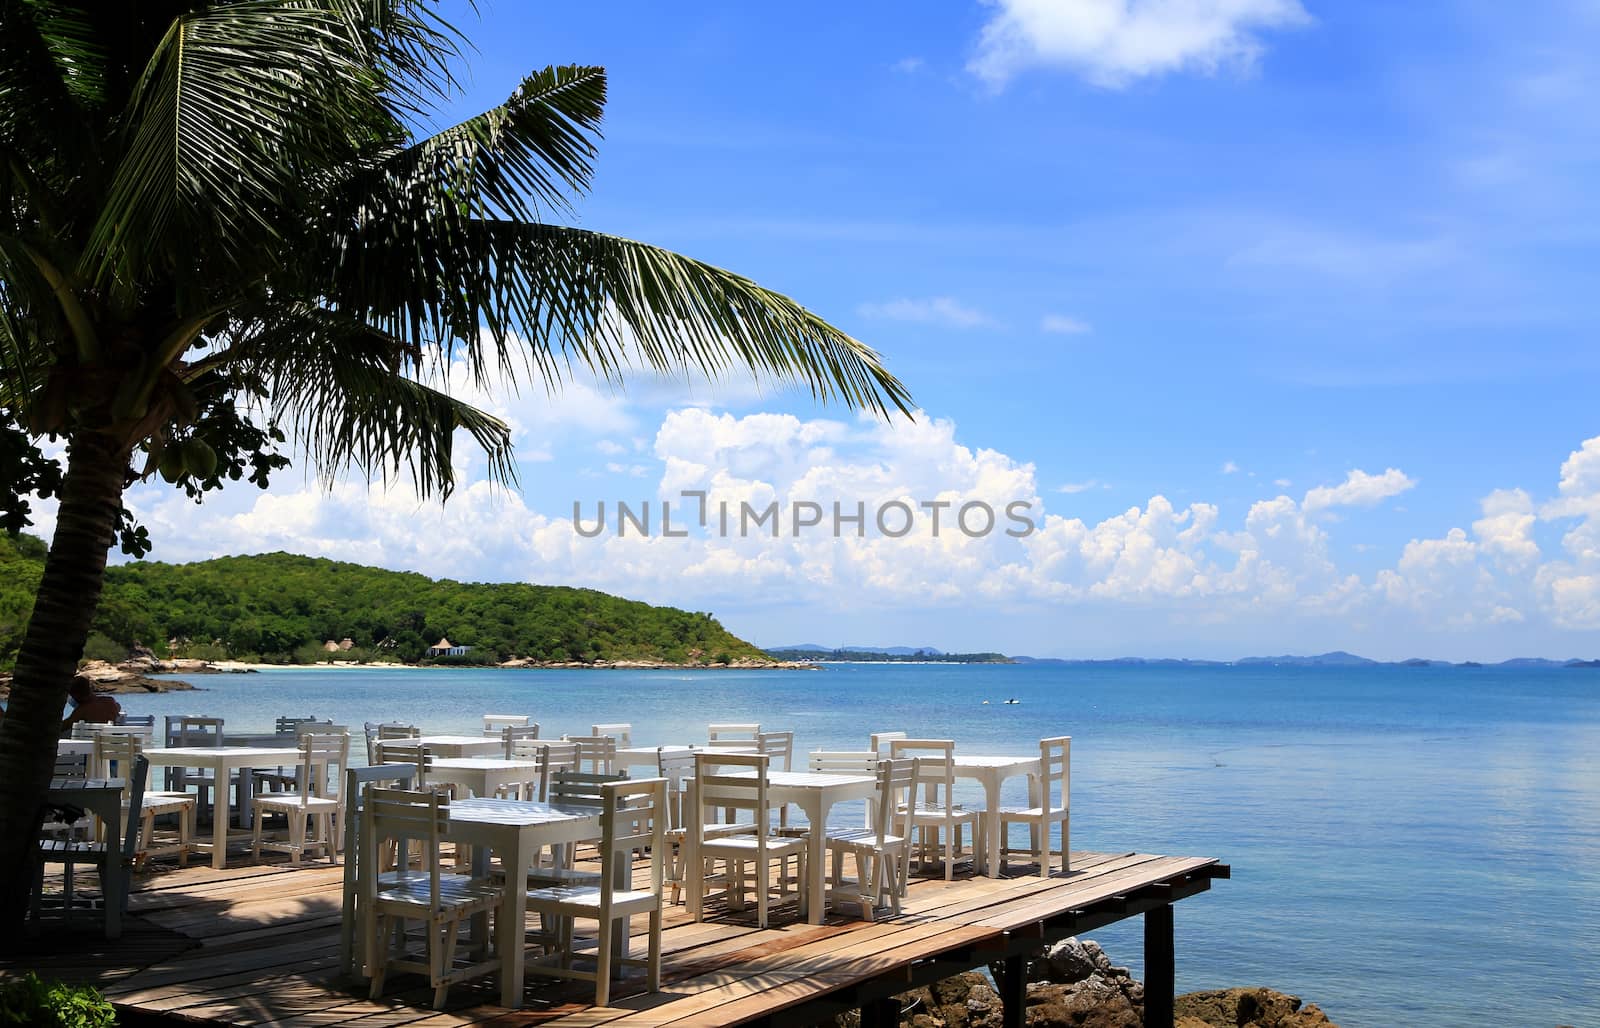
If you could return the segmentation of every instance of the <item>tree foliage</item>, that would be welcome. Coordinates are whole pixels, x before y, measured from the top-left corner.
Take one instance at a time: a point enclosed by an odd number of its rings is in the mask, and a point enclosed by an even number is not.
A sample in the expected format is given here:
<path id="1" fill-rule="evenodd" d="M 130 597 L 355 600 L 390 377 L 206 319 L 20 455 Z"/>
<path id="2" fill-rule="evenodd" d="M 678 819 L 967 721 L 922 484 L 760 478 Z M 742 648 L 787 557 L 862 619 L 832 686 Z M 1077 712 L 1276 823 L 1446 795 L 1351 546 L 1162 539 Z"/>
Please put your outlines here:
<path id="1" fill-rule="evenodd" d="M 542 661 L 644 660 L 691 663 L 733 658 L 765 659 L 760 650 L 727 632 L 712 616 L 624 599 L 594 590 L 515 583 L 464 583 L 318 558 L 279 553 L 225 558 L 180 565 L 144 561 L 108 568 L 94 636 L 117 644 L 124 655 L 138 642 L 164 657 L 168 640 L 179 640 L 180 655 L 306 663 L 329 659 L 424 659 L 426 649 L 443 637 L 472 648 L 467 657 L 445 662 L 482 664 L 516 656 Z M 19 543 L 0 539 L 0 654 L 14 652 L 42 563 L 42 543 L 23 535 Z M 350 651 L 325 652 L 322 643 L 349 638 L 355 646 Z"/>

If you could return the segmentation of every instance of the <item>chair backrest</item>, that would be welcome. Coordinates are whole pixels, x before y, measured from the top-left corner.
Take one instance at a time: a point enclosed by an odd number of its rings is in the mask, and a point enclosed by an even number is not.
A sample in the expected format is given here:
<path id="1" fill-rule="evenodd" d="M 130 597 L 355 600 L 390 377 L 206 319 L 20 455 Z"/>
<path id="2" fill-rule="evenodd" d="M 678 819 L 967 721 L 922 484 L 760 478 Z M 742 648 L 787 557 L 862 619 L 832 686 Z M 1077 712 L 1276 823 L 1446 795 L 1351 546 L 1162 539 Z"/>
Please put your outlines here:
<path id="1" fill-rule="evenodd" d="M 543 743 L 534 756 L 538 763 L 538 794 L 541 801 L 548 799 L 552 778 L 559 771 L 578 771 L 578 748 L 576 743 L 563 740 Z"/>
<path id="2" fill-rule="evenodd" d="M 570 770 L 561 770 L 553 773 L 550 777 L 547 788 L 547 803 L 579 807 L 599 807 L 603 805 L 603 785 L 628 780 L 627 773 L 604 774 Z"/>
<path id="3" fill-rule="evenodd" d="M 136 735 L 100 734 L 94 740 L 93 769 L 94 777 L 125 777 L 142 751 L 142 739 Z"/>
<path id="4" fill-rule="evenodd" d="M 345 916 L 342 920 L 340 941 L 341 967 L 348 976 L 355 973 L 355 934 L 359 918 L 352 916 L 358 902 L 357 886 L 360 875 L 361 849 L 359 831 L 366 829 L 361 815 L 365 805 L 365 794 L 370 787 L 396 785 L 403 790 L 408 789 L 416 775 L 415 766 L 401 764 L 385 764 L 360 768 L 345 768 L 343 792 L 346 803 L 346 813 L 343 819 L 343 900 Z"/>
<path id="5" fill-rule="evenodd" d="M 692 818 L 694 808 L 712 808 L 725 811 L 751 811 L 755 825 L 760 859 L 765 859 L 765 838 L 769 835 L 773 806 L 769 798 L 769 774 L 770 758 L 763 754 L 740 754 L 697 752 L 693 803 L 685 800 L 688 815 Z"/>
<path id="6" fill-rule="evenodd" d="M 503 727 L 500 732 L 503 748 L 503 754 L 506 759 L 512 759 L 518 755 L 518 743 L 526 741 L 535 741 L 539 739 L 540 726 L 535 723 L 530 725 L 518 726 L 508 725 Z M 524 749 L 524 753 L 532 751 Z"/>
<path id="7" fill-rule="evenodd" d="M 792 771 L 794 744 L 792 731 L 759 732 L 757 740 L 757 750 L 771 758 L 770 766 L 772 770 Z"/>
<path id="8" fill-rule="evenodd" d="M 954 740 L 902 739 L 891 742 L 891 758 L 912 757 L 916 762 L 915 778 L 924 790 L 922 805 L 930 811 L 942 811 L 947 817 L 954 814 Z"/>
<path id="9" fill-rule="evenodd" d="M 865 775 L 876 774 L 883 758 L 875 751 L 830 751 L 820 750 L 809 753 L 809 770 L 816 773 L 855 775 Z"/>
<path id="10" fill-rule="evenodd" d="M 155 714 L 137 715 L 130 715 L 122 712 L 118 717 L 116 722 L 119 726 L 153 728 L 155 723 Z"/>
<path id="11" fill-rule="evenodd" d="M 887 837 L 893 835 L 909 839 L 916 812 L 916 760 L 912 758 L 885 758 L 879 762 L 876 773 L 878 779 L 876 812 L 873 825 L 878 846 L 882 847 Z"/>
<path id="12" fill-rule="evenodd" d="M 628 748 L 632 746 L 632 723 L 603 723 L 591 725 L 591 736 L 610 736 L 616 740 L 618 748 Z"/>
<path id="13" fill-rule="evenodd" d="M 729 745 L 755 748 L 762 726 L 758 723 L 713 723 L 708 725 L 708 746 Z"/>
<path id="14" fill-rule="evenodd" d="M 426 788 L 428 768 L 435 758 L 426 745 L 405 739 L 379 741 L 376 748 L 378 760 L 377 765 L 396 763 L 413 765 L 416 771 L 416 784 L 419 789 Z"/>
<path id="15" fill-rule="evenodd" d="M 396 722 L 389 722 L 377 725 L 377 739 L 382 740 L 407 739 L 420 737 L 421 733 L 420 729 L 414 725 Z"/>
<path id="16" fill-rule="evenodd" d="M 90 763 L 90 754 L 85 752 L 57 753 L 52 774 L 52 778 L 75 779 L 87 779 Z"/>
<path id="17" fill-rule="evenodd" d="M 1040 740 L 1041 772 L 1041 800 L 1043 809 L 1069 809 L 1070 789 L 1070 736 L 1044 738 Z M 1061 798 L 1058 805 L 1054 798 L 1057 794 Z"/>
<path id="18" fill-rule="evenodd" d="M 534 723 L 529 715 L 484 714 L 483 719 L 483 734 L 488 737 L 494 737 L 499 736 L 505 727 L 524 727 Z"/>
<path id="19" fill-rule="evenodd" d="M 275 722 L 275 734 L 290 734 L 295 732 L 296 726 L 316 720 L 312 717 L 279 716 Z"/>
<path id="20" fill-rule="evenodd" d="M 601 836 L 600 918 L 609 921 L 614 891 L 618 888 L 631 891 L 633 886 L 631 870 L 633 850 L 648 849 L 651 861 L 650 892 L 659 897 L 664 883 L 665 832 L 669 815 L 665 780 L 660 777 L 635 780 L 618 780 L 600 784 Z"/>
<path id="21" fill-rule="evenodd" d="M 609 736 L 566 736 L 565 740 L 577 744 L 578 768 L 598 774 L 611 774 L 615 768 L 617 745 L 616 739 Z"/>
<path id="22" fill-rule="evenodd" d="M 131 868 L 138 851 L 138 841 L 142 820 L 139 814 L 148 779 L 149 759 L 141 753 L 133 759 L 131 769 L 120 776 L 124 778 L 124 795 L 128 798 L 129 806 L 125 822 L 121 856 L 125 867 Z M 125 911 L 129 891 L 125 888 L 122 893 Z M 108 825 L 107 831 L 110 835 L 112 830 Z"/>
<path id="23" fill-rule="evenodd" d="M 199 716 L 183 716 L 179 718 L 174 738 L 170 745 L 180 747 L 222 747 L 224 718 Z"/>
<path id="24" fill-rule="evenodd" d="M 436 913 L 442 909 L 440 887 L 441 866 L 440 844 L 448 829 L 450 817 L 448 796 L 440 792 L 393 789 L 373 785 L 368 788 L 362 812 L 361 853 L 359 858 L 365 866 L 375 867 L 381 845 L 391 839 L 399 842 L 401 853 L 409 841 L 421 843 L 423 866 L 429 877 L 430 909 Z M 368 893 L 362 897 L 363 902 L 374 902 L 378 874 L 363 875 Z"/>
<path id="25" fill-rule="evenodd" d="M 903 731 L 886 731 L 871 733 L 869 747 L 873 751 L 888 757 L 893 742 L 908 739 L 907 733 Z"/>
<path id="26" fill-rule="evenodd" d="M 342 772 L 348 770 L 350 737 L 347 733 L 323 733 L 308 732 L 301 735 L 299 740 L 302 787 L 299 791 L 301 806 L 305 806 L 310 797 L 337 798 L 341 796 Z"/>
<path id="27" fill-rule="evenodd" d="M 109 729 L 117 727 L 114 723 L 90 722 L 75 722 L 72 727 L 71 738 L 80 739 L 92 739 Z"/>
<path id="28" fill-rule="evenodd" d="M 696 770 L 696 752 L 688 749 L 660 747 L 657 751 L 658 774 L 666 783 L 666 794 L 669 813 L 669 826 L 674 829 L 682 829 L 686 823 L 683 816 L 682 799 L 686 779 L 692 777 Z"/>

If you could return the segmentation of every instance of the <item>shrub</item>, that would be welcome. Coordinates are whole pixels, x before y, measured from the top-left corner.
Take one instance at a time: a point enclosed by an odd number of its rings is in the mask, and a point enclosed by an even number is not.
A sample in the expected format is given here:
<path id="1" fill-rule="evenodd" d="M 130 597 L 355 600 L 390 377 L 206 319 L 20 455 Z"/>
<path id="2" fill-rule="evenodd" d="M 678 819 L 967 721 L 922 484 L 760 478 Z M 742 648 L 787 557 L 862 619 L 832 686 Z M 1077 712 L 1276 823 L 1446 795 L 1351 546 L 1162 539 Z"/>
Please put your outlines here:
<path id="1" fill-rule="evenodd" d="M 129 655 L 129 649 L 101 632 L 95 631 L 90 634 L 84 647 L 83 656 L 84 660 L 98 660 L 110 663 L 117 663 L 127 659 Z"/>
<path id="2" fill-rule="evenodd" d="M 9 980 L 0 985 L 0 1025 L 27 1025 L 45 1028 L 109 1028 L 116 1024 L 116 1014 L 111 1005 L 94 988 L 44 981 L 30 971 L 25 976 Z"/>

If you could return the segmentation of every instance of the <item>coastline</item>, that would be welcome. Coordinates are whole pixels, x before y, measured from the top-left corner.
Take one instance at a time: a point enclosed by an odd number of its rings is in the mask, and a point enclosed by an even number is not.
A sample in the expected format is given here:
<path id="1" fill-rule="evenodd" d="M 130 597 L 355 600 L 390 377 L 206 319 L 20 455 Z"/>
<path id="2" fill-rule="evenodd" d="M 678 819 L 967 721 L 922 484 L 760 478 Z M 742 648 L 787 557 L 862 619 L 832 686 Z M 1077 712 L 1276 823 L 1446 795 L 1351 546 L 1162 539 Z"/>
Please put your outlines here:
<path id="1" fill-rule="evenodd" d="M 821 670 L 816 663 L 785 661 L 734 661 L 730 663 L 681 663 L 635 660 L 568 662 L 515 660 L 486 665 L 444 664 L 413 664 L 394 662 L 333 661 L 310 664 L 270 664 L 227 660 L 203 662 L 179 660 L 158 663 L 139 673 L 156 675 L 256 673 L 266 671 L 309 671 L 386 669 L 416 671 L 489 670 L 660 670 L 685 671 L 798 670 Z"/>

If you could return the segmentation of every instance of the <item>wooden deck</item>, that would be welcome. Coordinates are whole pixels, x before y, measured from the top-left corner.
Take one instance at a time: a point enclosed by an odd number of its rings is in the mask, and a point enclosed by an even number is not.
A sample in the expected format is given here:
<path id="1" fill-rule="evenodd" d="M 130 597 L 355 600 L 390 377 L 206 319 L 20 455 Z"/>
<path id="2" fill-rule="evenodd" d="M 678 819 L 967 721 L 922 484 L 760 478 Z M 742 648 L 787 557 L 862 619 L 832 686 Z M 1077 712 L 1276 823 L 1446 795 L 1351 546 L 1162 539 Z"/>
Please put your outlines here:
<path id="1" fill-rule="evenodd" d="M 525 1010 L 500 1008 L 494 979 L 453 987 L 447 1011 L 430 1010 L 431 993 L 419 979 L 395 976 L 384 999 L 369 1003 L 364 987 L 336 978 L 342 870 L 326 865 L 293 869 L 278 865 L 167 869 L 139 877 L 123 939 L 105 943 L 85 924 L 73 933 L 48 928 L 26 958 L 0 961 L 0 976 L 25 970 L 98 985 L 134 1025 L 146 1014 L 197 1023 L 300 1026 L 343 1024 L 429 1028 L 464 1025 L 641 1026 L 645 1025 L 815 1024 L 842 1010 L 870 1006 L 896 992 L 1000 960 L 1020 969 L 1022 959 L 1055 940 L 1143 913 L 1162 932 L 1170 954 L 1171 903 L 1207 889 L 1212 879 L 1227 877 L 1229 868 L 1210 858 L 1074 852 L 1071 874 L 1052 877 L 914 879 L 902 916 L 869 923 L 838 915 L 815 927 L 797 919 L 792 906 L 776 910 L 769 930 L 755 929 L 752 914 L 712 908 L 707 922 L 697 924 L 673 907 L 664 933 L 663 991 L 648 995 L 637 972 L 613 989 L 612 1006 L 599 1009 L 583 1001 L 593 987 L 530 977 Z"/>

